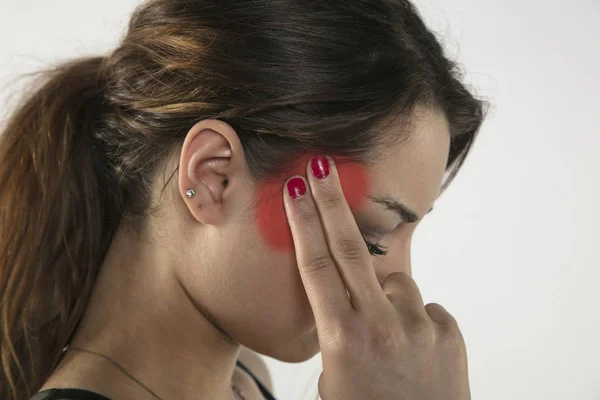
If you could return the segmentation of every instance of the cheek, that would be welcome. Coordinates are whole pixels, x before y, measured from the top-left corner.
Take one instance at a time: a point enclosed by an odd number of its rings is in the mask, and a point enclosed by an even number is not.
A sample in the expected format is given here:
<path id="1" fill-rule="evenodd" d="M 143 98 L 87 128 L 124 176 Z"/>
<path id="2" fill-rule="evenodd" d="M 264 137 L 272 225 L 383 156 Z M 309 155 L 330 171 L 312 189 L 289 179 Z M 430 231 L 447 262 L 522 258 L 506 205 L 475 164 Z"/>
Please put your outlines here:
<path id="1" fill-rule="evenodd" d="M 263 184 L 256 192 L 256 208 L 254 209 L 258 232 L 266 243 L 274 250 L 282 252 L 294 252 L 294 247 L 292 234 L 287 219 L 283 202 L 283 187 L 286 179 L 280 182 Z M 365 168 L 355 163 L 340 157 L 333 157 L 336 163 L 343 192 L 350 208 L 354 210 L 361 207 L 369 190 L 370 181 Z M 306 166 L 313 154 L 302 157 L 300 165 L 291 175 L 303 175 L 306 179 Z"/>

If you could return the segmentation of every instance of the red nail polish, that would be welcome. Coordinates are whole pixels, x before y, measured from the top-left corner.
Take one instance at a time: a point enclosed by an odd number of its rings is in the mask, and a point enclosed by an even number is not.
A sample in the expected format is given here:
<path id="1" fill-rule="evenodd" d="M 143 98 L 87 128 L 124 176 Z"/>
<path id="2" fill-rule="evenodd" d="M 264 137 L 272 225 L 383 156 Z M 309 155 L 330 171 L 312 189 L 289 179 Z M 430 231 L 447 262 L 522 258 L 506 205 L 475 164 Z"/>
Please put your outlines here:
<path id="1" fill-rule="evenodd" d="M 320 155 L 313 158 L 311 162 L 311 167 L 313 175 L 314 176 L 319 179 L 323 179 L 330 174 L 330 165 L 328 159 L 324 156 Z"/>
<path id="2" fill-rule="evenodd" d="M 289 179 L 287 186 L 288 192 L 291 197 L 295 199 L 305 194 L 306 192 L 306 186 L 303 179 L 295 177 L 290 180 Z"/>

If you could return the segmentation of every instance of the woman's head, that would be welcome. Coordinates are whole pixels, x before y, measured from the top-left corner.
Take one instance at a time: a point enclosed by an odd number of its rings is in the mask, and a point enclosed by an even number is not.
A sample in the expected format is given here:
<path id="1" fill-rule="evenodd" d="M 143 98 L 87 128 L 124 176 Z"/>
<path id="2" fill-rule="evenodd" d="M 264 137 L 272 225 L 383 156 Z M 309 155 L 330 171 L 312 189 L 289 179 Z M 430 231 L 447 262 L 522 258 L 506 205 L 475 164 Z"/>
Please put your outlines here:
<path id="1" fill-rule="evenodd" d="M 410 272 L 409 239 L 417 223 L 404 223 L 372 201 L 361 201 L 366 195 L 395 197 L 421 218 L 458 171 L 483 121 L 485 103 L 473 97 L 461 82 L 460 72 L 407 0 L 344 0 L 327 2 L 158 0 L 144 2 L 133 15 L 126 35 L 110 55 L 69 61 L 48 72 L 7 122 L 0 141 L 0 280 L 2 328 L 0 339 L 4 372 L 0 385 L 2 398 L 13 390 L 18 399 L 38 387 L 48 375 L 80 319 L 99 270 L 116 233 L 155 245 L 157 258 L 164 260 L 164 268 L 177 277 L 195 303 L 200 304 L 235 340 L 259 352 L 288 361 L 302 361 L 318 352 L 312 316 L 296 266 L 277 191 L 291 174 L 302 173 L 309 156 L 321 153 L 338 159 L 343 187 L 349 197 L 361 193 L 354 206 L 355 215 L 367 238 L 380 239 L 389 254 L 375 259 L 378 275 L 398 269 Z M 184 194 L 189 187 L 197 192 L 191 199 Z"/>
<path id="2" fill-rule="evenodd" d="M 149 218 L 150 224 L 147 228 L 151 248 L 161 248 L 162 256 L 156 264 L 161 268 L 171 268 L 186 291 L 234 340 L 256 351 L 287 362 L 300 362 L 308 359 L 319 352 L 314 318 L 298 272 L 295 251 L 283 204 L 282 190 L 288 177 L 295 174 L 306 175 L 307 163 L 316 152 L 295 154 L 295 165 L 291 171 L 260 181 L 252 175 L 245 157 L 243 146 L 235 129 L 222 121 L 209 119 L 198 122 L 189 132 L 180 151 L 176 152 L 167 171 L 179 167 L 176 184 L 169 186 L 168 194 L 157 200 L 156 213 Z M 410 256 L 411 237 L 420 219 L 428 213 L 439 194 L 446 168 L 450 144 L 450 134 L 446 118 L 441 113 L 417 106 L 411 116 L 410 139 L 390 146 L 368 164 L 333 155 L 348 203 L 366 241 L 379 243 L 386 248 L 387 255 L 374 255 L 374 271 L 382 281 L 392 271 L 411 273 Z M 396 199 L 409 210 L 401 218 L 390 204 Z M 194 189 L 195 195 L 191 198 L 185 195 L 188 188 Z M 397 135 L 396 127 L 384 134 Z M 156 186 L 162 188 L 168 174 Z"/>

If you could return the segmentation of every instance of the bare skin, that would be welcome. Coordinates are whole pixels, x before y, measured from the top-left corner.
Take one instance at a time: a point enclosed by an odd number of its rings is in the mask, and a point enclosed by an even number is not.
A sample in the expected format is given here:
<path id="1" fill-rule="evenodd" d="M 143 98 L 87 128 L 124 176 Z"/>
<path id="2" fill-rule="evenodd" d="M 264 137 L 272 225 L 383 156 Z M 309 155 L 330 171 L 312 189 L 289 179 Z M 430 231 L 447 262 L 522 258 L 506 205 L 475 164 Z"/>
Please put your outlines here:
<path id="1" fill-rule="evenodd" d="M 470 400 L 465 343 L 456 320 L 441 305 L 434 303 L 424 305 L 420 291 L 414 280 L 407 273 L 395 272 L 389 274 L 381 286 L 373 267 L 372 259 L 362 244 L 362 237 L 342 191 L 334 161 L 330 158 L 331 174 L 323 179 L 314 177 L 308 171 L 308 194 L 294 198 L 285 195 L 286 213 L 292 229 L 299 270 L 314 313 L 322 353 L 323 369 L 319 379 L 319 393 L 323 400 L 345 399 L 349 400 L 372 399 L 432 400 Z"/>
<path id="2" fill-rule="evenodd" d="M 180 152 L 171 156 L 156 180 L 154 189 L 157 212 L 149 218 L 141 236 L 137 237 L 123 225 L 119 227 L 104 262 L 86 311 L 70 345 L 101 353 L 114 360 L 163 399 L 197 400 L 199 392 L 211 399 L 233 399 L 231 381 L 243 385 L 250 399 L 263 399 L 254 382 L 235 365 L 243 347 L 248 354 L 263 354 L 287 362 L 301 362 L 309 359 L 321 350 L 315 316 L 301 274 L 296 253 L 275 252 L 262 242 L 249 207 L 258 184 L 250 176 L 238 135 L 227 123 L 215 120 L 203 120 L 190 128 Z M 388 195 L 398 198 L 421 217 L 428 212 L 439 194 L 449 150 L 449 133 L 446 119 L 441 114 L 419 108 L 413 124 L 413 139 L 387 151 L 381 162 L 369 171 L 373 195 Z M 155 399 L 151 395 L 103 358 L 70 350 L 41 389 L 56 387 L 76 387 L 94 391 L 113 399 Z M 396 272 L 411 275 L 410 246 L 413 232 L 420 222 L 402 223 L 394 213 L 370 202 L 352 212 L 352 216 L 379 234 L 377 240 L 389 250 L 387 256 L 367 257 L 376 276 L 385 278 Z M 161 197 L 159 193 L 177 165 L 180 169 Z M 197 194 L 191 199 L 184 194 L 188 188 L 194 188 Z M 339 221 L 341 229 L 349 222 Z"/>

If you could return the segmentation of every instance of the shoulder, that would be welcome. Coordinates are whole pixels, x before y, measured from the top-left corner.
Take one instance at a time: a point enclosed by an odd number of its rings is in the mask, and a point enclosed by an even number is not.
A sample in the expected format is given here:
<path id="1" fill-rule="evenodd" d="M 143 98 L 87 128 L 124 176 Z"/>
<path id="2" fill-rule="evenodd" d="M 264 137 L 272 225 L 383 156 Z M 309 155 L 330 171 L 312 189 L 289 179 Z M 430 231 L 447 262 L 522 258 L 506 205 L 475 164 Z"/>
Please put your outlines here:
<path id="1" fill-rule="evenodd" d="M 273 393 L 272 380 L 269 371 L 264 360 L 260 355 L 253 351 L 241 345 L 241 350 L 238 357 L 239 361 L 244 364 L 269 391 Z"/>

